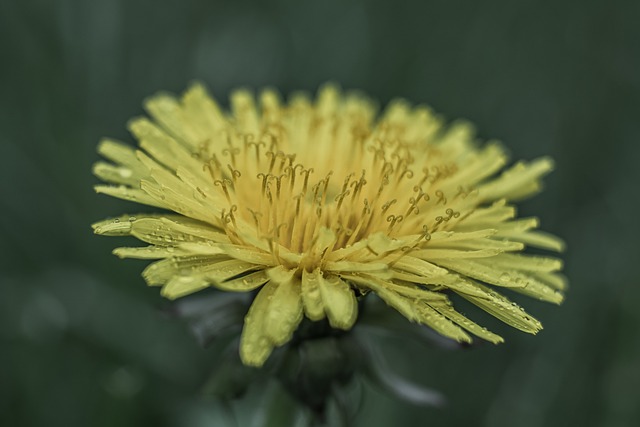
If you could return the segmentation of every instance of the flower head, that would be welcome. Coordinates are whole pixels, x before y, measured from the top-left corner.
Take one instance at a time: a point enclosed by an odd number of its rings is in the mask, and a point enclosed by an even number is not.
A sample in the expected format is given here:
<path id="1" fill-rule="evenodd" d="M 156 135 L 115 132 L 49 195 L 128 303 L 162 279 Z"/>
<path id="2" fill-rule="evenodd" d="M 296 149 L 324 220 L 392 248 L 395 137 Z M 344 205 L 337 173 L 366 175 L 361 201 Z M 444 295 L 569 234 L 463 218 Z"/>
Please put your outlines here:
<path id="1" fill-rule="evenodd" d="M 557 258 L 522 254 L 526 245 L 557 251 L 564 245 L 558 238 L 536 230 L 539 222 L 534 218 L 516 219 L 512 201 L 532 195 L 540 189 L 540 178 L 553 168 L 549 158 L 517 163 L 498 175 L 508 159 L 498 143 L 477 144 L 469 123 L 446 124 L 427 107 L 413 107 L 403 101 L 393 102 L 378 116 L 374 104 L 360 94 L 342 95 L 335 86 L 324 86 L 315 100 L 299 93 L 284 104 L 273 90 L 262 91 L 257 100 L 245 89 L 232 93 L 230 112 L 223 111 L 198 83 L 178 99 L 162 93 L 144 103 L 153 120 L 134 118 L 128 126 L 141 145 L 139 151 L 117 141 L 103 140 L 97 150 L 110 161 L 95 164 L 94 174 L 111 185 L 97 185 L 97 192 L 164 209 L 173 213 L 127 215 L 93 224 L 97 235 L 132 235 L 150 246 L 117 248 L 114 253 L 120 257 L 158 259 L 142 272 L 147 284 L 162 286 L 162 295 L 173 299 L 210 287 L 232 292 L 258 292 L 245 318 L 240 350 L 241 358 L 248 365 L 261 366 L 274 348 L 288 342 L 304 315 L 313 321 L 327 318 L 332 327 L 347 330 L 355 324 L 359 298 L 371 291 L 410 320 L 421 323 L 454 340 L 471 342 L 470 334 L 498 344 L 503 339 L 470 320 L 454 309 L 448 295 L 455 293 L 505 322 L 525 332 L 537 333 L 542 324 L 495 290 L 501 288 L 560 304 L 566 280 L 556 272 L 563 266 Z"/>

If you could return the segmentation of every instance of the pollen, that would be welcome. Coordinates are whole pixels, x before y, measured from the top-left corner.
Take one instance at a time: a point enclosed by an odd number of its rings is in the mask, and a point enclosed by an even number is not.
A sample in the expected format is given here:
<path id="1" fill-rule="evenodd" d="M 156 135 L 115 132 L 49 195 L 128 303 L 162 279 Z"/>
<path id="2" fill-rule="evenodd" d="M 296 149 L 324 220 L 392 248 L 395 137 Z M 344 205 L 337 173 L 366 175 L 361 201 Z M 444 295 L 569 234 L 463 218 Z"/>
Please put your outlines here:
<path id="1" fill-rule="evenodd" d="M 335 85 L 323 86 L 315 99 L 298 93 L 284 103 L 274 90 L 264 90 L 256 97 L 244 89 L 231 95 L 229 112 L 222 109 L 200 84 L 195 84 L 179 99 L 167 94 L 155 95 L 144 104 L 152 118 L 133 118 L 128 127 L 140 144 L 138 149 L 116 141 L 103 139 L 97 150 L 110 162 L 97 162 L 93 172 L 108 184 L 96 186 L 96 192 L 159 208 L 171 213 L 127 215 L 93 224 L 96 234 L 134 236 L 150 246 L 115 249 L 119 257 L 157 259 L 142 272 L 147 284 L 161 287 L 163 296 L 173 299 L 211 287 L 228 292 L 254 292 L 256 296 L 246 318 L 239 351 L 245 364 L 261 367 L 275 347 L 286 344 L 304 316 L 314 321 L 326 318 L 334 328 L 349 330 L 357 320 L 358 300 L 371 291 L 410 320 L 421 323 L 454 340 L 471 342 L 471 334 L 498 344 L 503 339 L 476 324 L 454 309 L 450 296 L 456 294 L 517 329 L 536 334 L 542 327 L 540 323 L 497 291 L 515 292 L 559 304 L 566 286 L 560 259 L 523 253 L 527 246 L 559 251 L 565 246 L 559 238 L 539 231 L 537 218 L 518 219 L 512 203 L 540 191 L 540 179 L 554 167 L 549 158 L 517 163 L 503 171 L 508 159 L 498 142 L 475 142 L 472 125 L 461 121 L 448 125 L 429 108 L 397 100 L 379 114 L 373 102 L 358 93 L 343 94 Z"/>

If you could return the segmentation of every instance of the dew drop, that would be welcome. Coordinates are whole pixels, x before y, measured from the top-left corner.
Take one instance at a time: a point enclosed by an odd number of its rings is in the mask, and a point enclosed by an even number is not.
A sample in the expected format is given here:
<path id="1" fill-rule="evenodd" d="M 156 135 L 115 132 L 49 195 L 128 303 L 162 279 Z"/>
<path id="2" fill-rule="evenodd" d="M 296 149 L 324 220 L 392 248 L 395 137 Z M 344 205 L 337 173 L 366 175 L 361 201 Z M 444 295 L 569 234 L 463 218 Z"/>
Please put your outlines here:
<path id="1" fill-rule="evenodd" d="M 119 173 L 122 178 L 128 178 L 132 176 L 132 171 L 128 169 L 121 169 L 120 168 Z"/>

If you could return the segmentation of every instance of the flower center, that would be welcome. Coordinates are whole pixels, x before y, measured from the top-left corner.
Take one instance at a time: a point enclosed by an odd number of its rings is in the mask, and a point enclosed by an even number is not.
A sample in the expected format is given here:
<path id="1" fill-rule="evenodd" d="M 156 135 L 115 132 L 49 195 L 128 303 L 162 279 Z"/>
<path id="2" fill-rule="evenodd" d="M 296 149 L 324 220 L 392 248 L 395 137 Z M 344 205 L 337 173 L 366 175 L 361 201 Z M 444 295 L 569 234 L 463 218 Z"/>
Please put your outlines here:
<path id="1" fill-rule="evenodd" d="M 460 212 L 450 207 L 448 195 L 435 186 L 457 171 L 455 164 L 440 161 L 437 150 L 431 152 L 432 164 L 421 166 L 422 174 L 415 174 L 411 167 L 417 166 L 410 145 L 398 139 L 381 138 L 378 130 L 378 135 L 353 132 L 351 140 L 335 146 L 334 150 L 321 149 L 323 145 L 310 143 L 308 149 L 300 150 L 307 159 L 318 157 L 312 169 L 297 161 L 298 153 L 289 154 L 284 150 L 298 144 L 284 143 L 292 137 L 286 134 L 265 133 L 258 138 L 251 134 L 228 138 L 229 146 L 216 154 L 199 153 L 205 171 L 209 173 L 213 187 L 226 202 L 227 207 L 221 211 L 221 225 L 235 244 L 256 246 L 255 241 L 266 243 L 266 250 L 277 253 L 281 247 L 295 254 L 309 254 L 317 243 L 320 229 L 330 229 L 334 238 L 323 251 L 333 251 L 348 247 L 380 231 L 390 237 L 428 233 L 460 218 Z M 311 269 L 317 261 L 317 257 L 305 257 Z M 452 199 L 465 195 L 461 189 Z"/>

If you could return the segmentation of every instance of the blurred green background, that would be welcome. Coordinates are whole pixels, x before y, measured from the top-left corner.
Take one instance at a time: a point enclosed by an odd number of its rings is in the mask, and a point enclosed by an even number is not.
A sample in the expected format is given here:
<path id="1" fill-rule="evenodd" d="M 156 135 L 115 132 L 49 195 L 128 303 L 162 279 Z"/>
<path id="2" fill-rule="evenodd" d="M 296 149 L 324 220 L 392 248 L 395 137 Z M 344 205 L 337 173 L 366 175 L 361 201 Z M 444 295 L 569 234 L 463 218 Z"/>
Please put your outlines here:
<path id="1" fill-rule="evenodd" d="M 566 303 L 559 308 L 530 300 L 523 304 L 543 321 L 546 330 L 533 338 L 481 316 L 481 320 L 508 339 L 498 347 L 486 345 L 464 351 L 429 350 L 397 340 L 389 343 L 394 370 L 445 393 L 450 404 L 442 409 L 414 407 L 367 388 L 358 426 L 640 426 L 640 284 L 638 279 L 640 152 L 640 2 L 630 1 L 440 1 L 436 2 L 338 1 L 223 2 L 191 0 L 145 1 L 7 0 L 0 2 L 0 290 L 0 426 L 226 426 L 221 405 L 198 397 L 198 390 L 212 367 L 212 350 L 202 350 L 184 325 L 163 314 L 168 304 L 138 276 L 145 262 L 119 261 L 109 251 L 124 242 L 94 236 L 88 224 L 106 216 L 139 211 L 138 207 L 93 193 L 91 169 L 98 140 L 104 135 L 132 141 L 124 126 L 129 118 L 142 113 L 141 100 L 159 90 L 182 91 L 191 80 L 200 79 L 223 101 L 233 87 L 274 85 L 284 93 L 297 89 L 313 90 L 329 79 L 347 88 L 360 88 L 384 104 L 397 95 L 418 103 L 428 103 L 448 118 L 465 117 L 476 124 L 481 137 L 502 139 L 517 159 L 549 154 L 557 160 L 557 170 L 546 181 L 548 190 L 521 206 L 521 214 L 541 216 L 543 228 L 567 239 L 566 272 L 572 282 Z M 257 386 L 237 408 L 243 425 L 260 426 L 249 417 L 271 393 Z"/>

